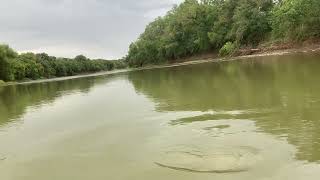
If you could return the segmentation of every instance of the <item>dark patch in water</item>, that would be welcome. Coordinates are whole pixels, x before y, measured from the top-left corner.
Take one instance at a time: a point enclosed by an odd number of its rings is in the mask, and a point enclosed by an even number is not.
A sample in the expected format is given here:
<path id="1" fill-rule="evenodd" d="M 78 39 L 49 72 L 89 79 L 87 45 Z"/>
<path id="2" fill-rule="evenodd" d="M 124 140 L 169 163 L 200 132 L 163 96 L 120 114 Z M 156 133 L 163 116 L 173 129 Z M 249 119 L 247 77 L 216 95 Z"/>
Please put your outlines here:
<path id="1" fill-rule="evenodd" d="M 230 127 L 230 125 L 217 125 L 219 126 L 207 127 L 202 129 L 209 131 L 215 129 L 226 129 Z"/>
<path id="2" fill-rule="evenodd" d="M 237 169 L 221 170 L 216 170 L 204 171 L 191 169 L 178 167 L 171 166 L 165 165 L 157 162 L 153 162 L 157 165 L 161 167 L 170 169 L 174 170 L 190 172 L 197 173 L 214 173 L 219 174 L 232 173 L 236 173 L 248 171 L 248 169 Z"/>
<path id="3" fill-rule="evenodd" d="M 206 114 L 198 116 L 189 117 L 172 120 L 169 124 L 174 126 L 175 125 L 184 125 L 196 122 L 202 122 L 216 120 L 226 120 L 245 119 L 256 119 L 258 118 L 265 117 L 271 114 L 273 112 L 267 112 L 269 111 L 263 112 L 253 112 L 249 111 L 239 114 L 222 113 L 212 114 Z"/>

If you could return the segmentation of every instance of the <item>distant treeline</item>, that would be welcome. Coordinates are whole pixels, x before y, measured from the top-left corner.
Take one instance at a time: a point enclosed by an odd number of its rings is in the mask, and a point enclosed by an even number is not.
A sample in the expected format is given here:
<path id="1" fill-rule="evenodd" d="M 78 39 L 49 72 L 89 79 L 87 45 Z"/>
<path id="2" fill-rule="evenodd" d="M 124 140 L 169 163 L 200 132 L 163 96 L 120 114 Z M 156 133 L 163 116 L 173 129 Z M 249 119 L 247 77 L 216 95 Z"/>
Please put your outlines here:
<path id="1" fill-rule="evenodd" d="M 17 53 L 7 45 L 0 45 L 0 80 L 9 81 L 17 81 L 21 80 L 30 79 L 34 80 L 36 79 L 69 76 L 86 73 L 89 73 L 103 71 L 109 71 L 109 70 L 125 68 L 127 66 L 125 60 L 105 60 L 99 59 L 95 60 L 91 60 L 82 55 L 77 56 L 73 59 L 65 58 L 59 58 L 42 53 L 41 54 L 27 53 L 19 54 Z"/>
<path id="2" fill-rule="evenodd" d="M 137 41 L 131 44 L 126 59 L 130 66 L 139 67 L 148 64 L 155 64 L 164 63 L 176 59 L 194 55 L 198 53 L 213 51 L 219 52 L 222 55 L 227 55 L 232 53 L 237 49 L 241 47 L 256 47 L 262 44 L 290 42 L 295 43 L 306 40 L 320 37 L 320 0 L 199 0 L 186 0 L 183 3 L 169 11 L 164 17 L 160 17 L 148 25 Z"/>

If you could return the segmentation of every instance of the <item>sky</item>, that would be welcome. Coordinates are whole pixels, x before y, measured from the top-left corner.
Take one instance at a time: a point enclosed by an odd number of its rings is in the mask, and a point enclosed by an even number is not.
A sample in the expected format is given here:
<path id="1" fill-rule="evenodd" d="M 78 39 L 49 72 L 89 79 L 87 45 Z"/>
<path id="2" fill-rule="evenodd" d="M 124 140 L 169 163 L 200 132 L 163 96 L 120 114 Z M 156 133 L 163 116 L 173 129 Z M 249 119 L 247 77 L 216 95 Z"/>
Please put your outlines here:
<path id="1" fill-rule="evenodd" d="M 115 59 L 123 57 L 127 54 L 128 48 L 131 42 L 135 41 L 144 30 L 146 25 L 158 16 L 162 16 L 176 4 L 178 4 L 183 0 L 0 0 L 0 44 L 9 44 L 11 47 L 19 52 L 32 52 L 36 53 L 45 52 L 51 55 L 59 57 L 74 57 L 81 54 L 91 58 L 96 58 Z"/>

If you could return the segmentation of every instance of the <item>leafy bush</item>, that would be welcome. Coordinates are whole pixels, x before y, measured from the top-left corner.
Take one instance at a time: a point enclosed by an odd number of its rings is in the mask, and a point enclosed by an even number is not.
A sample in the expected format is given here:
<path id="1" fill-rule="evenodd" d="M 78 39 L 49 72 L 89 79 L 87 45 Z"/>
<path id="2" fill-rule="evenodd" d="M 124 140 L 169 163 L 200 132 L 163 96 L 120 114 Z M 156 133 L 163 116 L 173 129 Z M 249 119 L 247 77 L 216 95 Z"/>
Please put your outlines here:
<path id="1" fill-rule="evenodd" d="M 0 80 L 0 86 L 4 85 L 6 83 L 2 80 Z"/>
<path id="2" fill-rule="evenodd" d="M 225 56 L 232 55 L 235 51 L 237 49 L 237 45 L 236 44 L 231 42 L 227 42 L 219 51 L 219 55 L 221 56 Z"/>

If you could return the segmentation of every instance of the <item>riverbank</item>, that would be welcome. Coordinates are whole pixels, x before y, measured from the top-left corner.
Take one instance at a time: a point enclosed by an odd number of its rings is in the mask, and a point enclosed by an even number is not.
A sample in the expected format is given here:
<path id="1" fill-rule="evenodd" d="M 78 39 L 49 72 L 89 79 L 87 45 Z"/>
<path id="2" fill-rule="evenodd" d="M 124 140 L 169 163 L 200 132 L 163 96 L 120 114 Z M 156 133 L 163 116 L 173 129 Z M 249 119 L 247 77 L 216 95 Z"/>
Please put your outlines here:
<path id="1" fill-rule="evenodd" d="M 197 64 L 202 63 L 211 62 L 228 61 L 237 60 L 245 58 L 255 57 L 272 56 L 278 56 L 298 53 L 319 52 L 320 52 L 320 42 L 316 42 L 318 43 L 303 44 L 299 45 L 287 45 L 281 44 L 283 45 L 274 46 L 262 47 L 258 49 L 245 49 L 247 48 L 240 49 L 231 56 L 225 57 L 219 57 L 217 53 L 208 53 L 177 60 L 174 62 L 169 64 L 159 65 L 150 65 L 140 68 L 136 68 L 136 70 L 152 69 L 157 68 L 173 67 L 178 66 Z"/>
<path id="2" fill-rule="evenodd" d="M 24 84 L 41 83 L 55 81 L 60 81 L 72 79 L 82 78 L 86 77 L 90 77 L 101 76 L 106 75 L 119 73 L 131 71 L 131 69 L 120 69 L 122 70 L 118 70 L 106 71 L 101 72 L 86 74 L 84 74 L 72 76 L 59 77 L 47 79 L 31 80 L 27 81 L 13 82 L 3 82 L 2 80 L 3 83 L 0 82 L 0 87 L 3 86 L 15 85 L 20 84 Z"/>
<path id="3" fill-rule="evenodd" d="M 173 63 L 160 65 L 149 65 L 144 67 L 138 68 L 130 68 L 117 70 L 100 72 L 96 73 L 78 75 L 74 76 L 70 76 L 62 77 L 47 79 L 34 80 L 19 82 L 5 82 L 1 81 L 0 86 L 7 86 L 11 85 L 24 84 L 41 83 L 53 81 L 60 81 L 88 77 L 101 76 L 120 73 L 150 69 L 164 68 L 180 66 L 196 64 L 211 62 L 230 61 L 253 57 L 274 56 L 285 55 L 297 53 L 320 52 L 320 43 L 312 43 L 310 44 L 290 46 L 286 45 L 276 46 L 270 46 L 265 48 L 253 49 L 241 49 L 236 52 L 233 56 L 225 57 L 220 57 L 215 53 L 209 53 L 178 60 Z"/>

